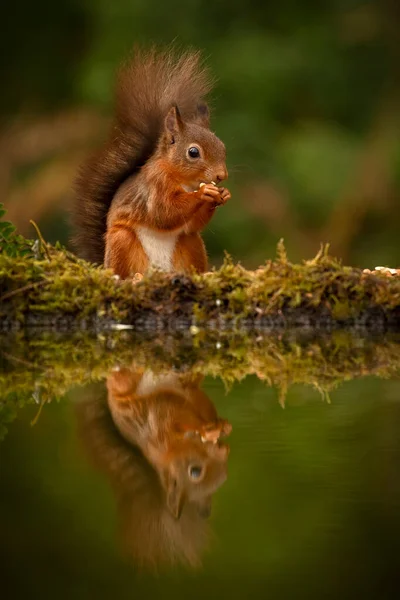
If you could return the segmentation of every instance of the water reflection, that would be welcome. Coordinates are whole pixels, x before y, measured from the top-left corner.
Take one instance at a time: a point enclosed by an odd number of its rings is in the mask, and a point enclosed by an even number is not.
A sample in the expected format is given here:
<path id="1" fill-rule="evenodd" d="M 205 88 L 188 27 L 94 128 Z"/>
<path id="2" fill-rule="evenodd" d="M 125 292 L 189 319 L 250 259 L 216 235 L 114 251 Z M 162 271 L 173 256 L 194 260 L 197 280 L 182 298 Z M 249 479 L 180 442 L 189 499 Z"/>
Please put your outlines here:
<path id="1" fill-rule="evenodd" d="M 175 598 L 189 588 L 192 600 L 229 595 L 231 599 L 305 596 L 313 598 L 362 596 L 369 599 L 391 597 L 388 591 L 397 582 L 400 529 L 400 450 L 398 433 L 400 425 L 399 337 L 356 337 L 341 332 L 322 337 L 297 338 L 289 332 L 286 336 L 270 335 L 244 339 L 225 337 L 219 346 L 207 337 L 162 339 L 157 342 L 122 335 L 14 338 L 5 348 L 6 355 L 0 367 L 3 397 L 0 401 L 0 423 L 9 431 L 0 445 L 0 518 L 3 589 L 13 588 L 13 598 L 41 597 L 56 593 L 60 599 L 81 598 Z M 229 434 L 231 425 L 219 418 L 220 413 L 234 425 L 230 456 L 222 434 Z M 121 561 L 121 547 L 128 559 Z"/>
<path id="2" fill-rule="evenodd" d="M 210 536 L 208 518 L 211 512 L 212 496 L 226 479 L 229 446 L 220 439 L 230 434 L 231 426 L 225 419 L 219 418 L 213 402 L 200 388 L 202 377 L 189 374 L 165 373 L 156 375 L 152 370 L 132 367 L 116 368 L 108 375 L 105 389 L 98 386 L 89 388 L 86 398 L 77 406 L 80 434 L 89 455 L 96 466 L 107 476 L 114 490 L 118 508 L 120 536 L 126 553 L 138 564 L 155 566 L 180 562 L 198 566 Z"/>

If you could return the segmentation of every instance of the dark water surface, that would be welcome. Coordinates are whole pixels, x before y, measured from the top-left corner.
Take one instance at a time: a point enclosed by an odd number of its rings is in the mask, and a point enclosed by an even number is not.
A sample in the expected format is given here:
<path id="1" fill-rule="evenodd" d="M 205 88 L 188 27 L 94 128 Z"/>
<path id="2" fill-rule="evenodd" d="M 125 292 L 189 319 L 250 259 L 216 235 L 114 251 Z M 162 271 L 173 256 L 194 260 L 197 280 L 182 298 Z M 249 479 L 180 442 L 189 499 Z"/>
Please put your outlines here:
<path id="1" fill-rule="evenodd" d="M 152 365 L 136 367 L 134 363 L 122 370 L 118 365 L 107 373 L 107 389 L 105 381 L 71 389 L 58 401 L 45 404 L 35 422 L 39 407 L 35 402 L 22 406 L 0 445 L 1 470 L 0 555 L 2 588 L 6 598 L 202 598 L 324 598 L 337 597 L 394 598 L 400 576 L 400 380 L 395 377 L 385 380 L 369 374 L 342 382 L 326 397 L 318 389 L 319 381 L 288 387 L 283 410 L 281 392 L 251 374 L 227 389 L 221 379 L 177 372 L 172 368 L 161 375 L 152 373 Z M 148 443 L 146 426 L 164 428 L 172 411 L 174 420 L 191 421 L 193 412 L 209 413 L 214 405 L 219 416 L 232 425 L 232 432 L 215 444 L 218 427 L 229 434 L 228 423 L 205 428 L 206 441 L 191 433 L 179 438 L 170 454 L 160 457 L 158 445 Z M 153 463 L 137 450 L 138 440 L 153 457 Z M 192 481 L 187 473 L 195 466 L 207 473 L 194 471 Z M 7 381 L 11 368 L 4 366 L 2 378 Z M 172 452 L 180 457 L 171 472 Z M 137 414 L 131 410 L 134 403 L 141 407 Z"/>

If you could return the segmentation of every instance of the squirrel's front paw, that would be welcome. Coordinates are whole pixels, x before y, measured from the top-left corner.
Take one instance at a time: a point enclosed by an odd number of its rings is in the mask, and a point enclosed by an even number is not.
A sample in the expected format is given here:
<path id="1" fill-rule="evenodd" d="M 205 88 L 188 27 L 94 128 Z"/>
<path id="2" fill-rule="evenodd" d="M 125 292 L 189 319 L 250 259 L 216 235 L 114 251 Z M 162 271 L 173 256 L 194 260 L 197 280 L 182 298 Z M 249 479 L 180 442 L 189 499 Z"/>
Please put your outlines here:
<path id="1" fill-rule="evenodd" d="M 218 204 L 219 205 L 223 205 L 231 198 L 231 194 L 229 190 L 226 188 L 218 188 L 220 193 L 220 200 Z"/>
<path id="2" fill-rule="evenodd" d="M 228 436 L 232 430 L 232 425 L 228 421 L 224 419 L 219 418 L 215 421 L 207 424 L 202 427 L 199 432 L 201 436 L 202 442 L 209 441 L 216 443 L 222 437 Z"/>
<path id="3" fill-rule="evenodd" d="M 231 194 L 227 188 L 218 187 L 213 183 L 206 184 L 202 183 L 198 192 L 202 201 L 211 203 L 215 206 L 222 206 L 231 198 Z"/>
<path id="4" fill-rule="evenodd" d="M 214 184 L 210 183 L 208 184 L 201 184 L 199 189 L 197 193 L 202 201 L 217 204 L 221 203 L 220 193 L 220 189 Z"/>
<path id="5" fill-rule="evenodd" d="M 132 278 L 132 284 L 135 284 L 139 282 L 143 279 L 143 274 L 139 273 L 135 273 Z"/>

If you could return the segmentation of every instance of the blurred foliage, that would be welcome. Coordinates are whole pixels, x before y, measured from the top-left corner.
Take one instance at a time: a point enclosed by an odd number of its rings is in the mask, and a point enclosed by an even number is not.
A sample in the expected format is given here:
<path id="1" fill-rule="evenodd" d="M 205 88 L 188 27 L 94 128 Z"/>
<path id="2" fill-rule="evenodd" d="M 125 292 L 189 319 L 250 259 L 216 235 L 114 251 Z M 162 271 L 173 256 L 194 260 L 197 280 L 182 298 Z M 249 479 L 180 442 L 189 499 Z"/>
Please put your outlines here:
<path id="1" fill-rule="evenodd" d="M 400 36 L 400 9 L 397 0 L 316 0 L 269 2 L 225 0 L 209 3 L 199 0 L 184 4 L 175 0 L 160 4 L 157 0 L 84 0 L 63 0 L 55 5 L 41 0 L 32 5 L 23 0 L 17 6 L 9 5 L 5 8 L 9 25 L 0 43 L 8 55 L 18 32 L 19 42 L 4 73 L 1 109 L 7 125 L 28 113 L 34 120 L 62 110 L 90 110 L 86 117 L 110 114 L 115 68 L 135 43 L 168 43 L 172 40 L 183 46 L 201 47 L 218 81 L 214 96 L 214 127 L 227 146 L 233 200 L 215 218 L 206 233 L 206 242 L 214 261 L 220 261 L 225 249 L 252 268 L 271 254 L 278 238 L 284 236 L 294 260 L 314 255 L 321 242 L 332 242 L 333 253 L 360 266 L 393 265 L 399 261 L 397 238 L 400 214 L 400 144 L 397 132 L 400 126 Z M 3 187 L 3 194 L 18 215 L 18 225 L 22 230 L 29 217 L 39 221 L 48 240 L 66 239 L 66 228 L 60 228 L 60 209 L 70 202 L 70 185 L 74 171 L 89 147 L 95 145 L 103 133 L 102 126 L 93 129 L 71 148 L 49 148 L 39 156 L 7 165 L 13 180 Z M 36 197 L 37 209 L 25 201 L 27 194 Z M 82 131 L 82 122 L 78 120 L 75 129 Z M 13 142 L 7 136 L 3 142 L 7 146 Z M 29 176 L 26 162 L 34 172 Z"/>

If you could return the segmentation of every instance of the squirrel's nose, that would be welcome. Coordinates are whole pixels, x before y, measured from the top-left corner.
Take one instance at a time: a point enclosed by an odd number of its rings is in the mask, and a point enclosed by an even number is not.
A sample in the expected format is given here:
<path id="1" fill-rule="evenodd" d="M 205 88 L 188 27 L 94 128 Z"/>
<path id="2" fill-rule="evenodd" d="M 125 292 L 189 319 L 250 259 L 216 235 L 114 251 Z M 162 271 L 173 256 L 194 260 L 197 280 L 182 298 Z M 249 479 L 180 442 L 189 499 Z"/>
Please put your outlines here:
<path id="1" fill-rule="evenodd" d="M 215 176 L 215 180 L 219 183 L 219 182 L 224 180 L 227 179 L 228 175 L 228 171 L 227 171 L 226 167 L 224 167 L 220 169 L 216 172 Z"/>

